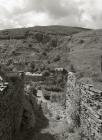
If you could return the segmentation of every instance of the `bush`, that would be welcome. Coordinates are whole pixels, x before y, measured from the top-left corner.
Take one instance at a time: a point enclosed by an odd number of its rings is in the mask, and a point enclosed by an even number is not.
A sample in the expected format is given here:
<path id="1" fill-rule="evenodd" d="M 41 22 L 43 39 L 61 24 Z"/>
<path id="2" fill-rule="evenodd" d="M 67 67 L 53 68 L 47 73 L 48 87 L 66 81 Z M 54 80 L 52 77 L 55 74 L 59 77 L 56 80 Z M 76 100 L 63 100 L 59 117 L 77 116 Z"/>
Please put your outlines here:
<path id="1" fill-rule="evenodd" d="M 77 79 L 80 79 L 84 77 L 84 72 L 79 71 L 79 73 L 78 71 L 76 75 Z"/>
<path id="2" fill-rule="evenodd" d="M 50 72 L 47 70 L 46 70 L 42 73 L 44 77 L 46 77 L 50 75 Z"/>
<path id="3" fill-rule="evenodd" d="M 57 55 L 54 59 L 53 61 L 56 62 L 60 60 L 60 58 L 61 60 L 60 55 Z"/>
<path id="4" fill-rule="evenodd" d="M 32 44 L 27 45 L 30 47 L 31 47 L 34 45 Z"/>
<path id="5" fill-rule="evenodd" d="M 62 88 L 61 88 L 56 85 L 55 86 L 51 86 L 45 87 L 45 90 L 49 91 L 53 91 L 58 92 L 62 91 Z"/>
<path id="6" fill-rule="evenodd" d="M 43 38 L 42 43 L 46 43 L 50 41 L 50 37 L 47 33 L 46 35 L 43 35 Z"/>
<path id="7" fill-rule="evenodd" d="M 79 42 L 81 44 L 85 43 L 83 42 L 85 41 L 81 39 Z"/>
<path id="8" fill-rule="evenodd" d="M 43 38 L 43 34 L 41 33 L 37 33 L 36 32 L 35 37 L 38 42 L 42 42 Z"/>
<path id="9" fill-rule="evenodd" d="M 49 92 L 45 90 L 44 89 L 43 95 L 46 100 L 50 100 L 50 92 Z"/>
<path id="10" fill-rule="evenodd" d="M 75 124 L 75 127 L 80 127 L 80 114 L 77 114 L 75 110 L 71 115 L 72 121 L 73 119 L 73 124 Z"/>
<path id="11" fill-rule="evenodd" d="M 56 47 L 57 45 L 57 39 L 52 39 L 51 42 L 51 46 Z"/>
<path id="12" fill-rule="evenodd" d="M 37 96 L 37 90 L 34 88 L 32 88 L 32 94 L 36 96 Z"/>
<path id="13" fill-rule="evenodd" d="M 70 67 L 70 71 L 74 73 L 76 73 L 75 67 L 71 64 Z"/>
<path id="14" fill-rule="evenodd" d="M 68 129 L 69 134 L 70 133 L 74 133 L 74 126 L 72 124 Z"/>
<path id="15" fill-rule="evenodd" d="M 45 52 L 42 53 L 43 56 L 47 56 L 47 53 Z"/>
<path id="16" fill-rule="evenodd" d="M 34 72 L 35 66 L 34 62 L 33 64 L 32 62 L 30 65 L 30 72 Z"/>
<path id="17" fill-rule="evenodd" d="M 102 74 L 101 73 L 97 73 L 97 72 L 93 74 L 92 73 L 92 77 L 95 82 L 102 82 Z"/>

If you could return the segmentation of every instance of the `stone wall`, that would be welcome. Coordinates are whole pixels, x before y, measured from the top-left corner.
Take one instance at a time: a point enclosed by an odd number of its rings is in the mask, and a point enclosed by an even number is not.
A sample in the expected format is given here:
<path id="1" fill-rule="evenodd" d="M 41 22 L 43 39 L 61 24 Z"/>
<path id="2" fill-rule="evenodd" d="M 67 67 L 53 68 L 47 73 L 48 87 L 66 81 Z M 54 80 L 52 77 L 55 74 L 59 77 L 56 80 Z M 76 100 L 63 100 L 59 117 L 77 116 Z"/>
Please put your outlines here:
<path id="1" fill-rule="evenodd" d="M 96 89 L 91 85 L 89 85 L 81 83 L 80 87 L 81 101 L 81 122 L 82 130 L 83 130 L 86 137 L 89 137 L 90 140 L 92 139 L 92 140 L 96 139 L 94 140 L 101 140 L 102 138 L 102 91 Z"/>
<path id="2" fill-rule="evenodd" d="M 12 140 L 18 131 L 19 130 L 23 111 L 23 107 L 22 103 L 23 95 L 24 91 L 23 93 L 24 85 L 23 80 L 19 77 L 8 77 L 10 78 L 6 78 L 10 81 L 7 83 L 9 83 L 7 88 L 0 93 L 0 140 Z"/>
<path id="3" fill-rule="evenodd" d="M 75 107 L 74 108 L 75 103 L 73 98 L 75 94 L 75 89 L 76 91 L 75 87 L 75 83 L 76 79 L 74 74 L 72 73 L 68 73 L 67 83 L 66 88 L 67 93 L 66 94 L 66 117 L 67 121 L 69 124 L 72 123 L 71 117 L 72 111 Z"/>
<path id="4" fill-rule="evenodd" d="M 0 140 L 15 140 L 19 134 L 19 133 L 21 130 L 21 125 L 24 124 L 24 118 L 26 117 L 27 118 L 28 117 L 30 127 L 34 127 L 35 121 L 35 117 L 33 107 L 30 100 L 30 97 L 27 98 L 24 93 L 24 80 L 22 76 L 22 74 L 16 73 L 18 74 L 13 73 L 9 73 L 5 78 L 6 82 L 8 82 L 8 85 L 6 89 L 0 92 Z M 26 113 L 27 116 L 26 115 L 25 117 L 25 113 Z M 33 98 L 32 99 L 33 101 Z"/>
<path id="5" fill-rule="evenodd" d="M 81 131 L 82 137 L 83 137 L 87 140 L 102 140 L 102 91 L 95 89 L 93 85 L 91 85 L 83 83 L 77 83 L 76 80 L 75 74 L 69 72 L 67 82 L 67 86 L 66 103 L 66 109 L 67 117 L 69 117 L 68 120 L 71 120 L 71 118 L 73 115 L 73 113 L 79 115 L 79 119 Z M 73 121 L 73 118 L 72 119 Z"/>

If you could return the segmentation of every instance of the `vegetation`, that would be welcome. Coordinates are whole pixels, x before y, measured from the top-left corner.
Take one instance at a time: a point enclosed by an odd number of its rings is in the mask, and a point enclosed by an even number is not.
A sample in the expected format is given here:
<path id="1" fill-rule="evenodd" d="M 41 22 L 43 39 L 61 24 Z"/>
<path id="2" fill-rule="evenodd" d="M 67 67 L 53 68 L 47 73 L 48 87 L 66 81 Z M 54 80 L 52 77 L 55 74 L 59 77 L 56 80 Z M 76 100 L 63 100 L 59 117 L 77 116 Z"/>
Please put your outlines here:
<path id="1" fill-rule="evenodd" d="M 43 38 L 43 34 L 41 33 L 37 33 L 35 34 L 35 38 L 36 38 L 38 42 L 42 42 Z"/>
<path id="2" fill-rule="evenodd" d="M 2 64 L 6 64 L 12 70 L 16 69 L 18 70 L 22 70 L 26 71 L 30 69 L 30 71 L 39 72 L 42 64 L 41 63 L 44 63 L 45 67 L 49 66 L 50 67 L 61 67 L 65 68 L 69 71 L 72 71 L 76 73 L 80 73 L 81 71 L 81 74 L 79 74 L 79 79 L 83 76 L 92 77 L 95 82 L 97 82 L 97 81 L 101 83 L 101 79 L 98 75 L 100 73 L 101 69 L 101 64 L 100 59 L 102 47 L 101 46 L 102 41 L 101 37 L 102 31 L 99 32 L 98 30 L 94 31 L 86 29 L 74 27 L 58 26 L 46 26 L 42 27 L 40 26 L 36 26 L 36 27 L 17 29 L 11 29 L 0 31 L 0 63 Z M 30 68 L 29 64 L 33 62 L 34 60 L 36 64 L 40 63 L 38 61 L 43 61 L 37 66 L 33 67 L 32 65 Z M 95 77 L 93 73 L 95 71 L 99 72 L 98 73 Z M 22 63 L 23 64 L 28 63 L 25 67 L 25 65 L 21 66 L 21 61 Z M 13 61 L 8 61 L 11 60 Z"/>
<path id="3" fill-rule="evenodd" d="M 60 58 L 61 60 L 60 55 L 57 55 L 54 59 L 53 61 L 56 62 L 60 60 Z"/>

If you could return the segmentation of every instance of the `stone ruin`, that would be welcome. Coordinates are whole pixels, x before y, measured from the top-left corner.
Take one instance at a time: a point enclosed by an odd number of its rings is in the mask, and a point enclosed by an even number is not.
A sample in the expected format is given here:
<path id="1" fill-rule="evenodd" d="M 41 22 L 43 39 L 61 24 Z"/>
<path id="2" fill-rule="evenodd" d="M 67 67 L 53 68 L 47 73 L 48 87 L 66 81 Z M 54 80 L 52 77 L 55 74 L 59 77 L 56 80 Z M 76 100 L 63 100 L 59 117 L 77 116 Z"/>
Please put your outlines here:
<path id="1" fill-rule="evenodd" d="M 10 73 L 4 77 L 0 76 L 1 77 L 0 80 L 0 140 L 12 140 L 16 139 L 16 138 L 19 134 L 19 133 L 24 125 L 25 121 L 27 124 L 26 127 L 34 127 L 35 123 L 35 120 L 34 107 L 30 102 L 30 97 L 26 96 L 24 93 L 24 78 L 22 74 L 23 73 Z M 35 101 L 32 97 L 32 101 L 35 105 Z M 28 118 L 29 121 L 28 122 L 24 120 L 26 119 L 24 118 Z"/>
<path id="2" fill-rule="evenodd" d="M 80 87 L 81 99 L 81 121 L 82 129 L 84 132 L 86 137 L 88 137 L 93 140 L 95 139 L 96 140 L 101 140 L 102 138 L 102 91 L 96 89 L 91 85 L 84 84 L 82 83 Z"/>
<path id="3" fill-rule="evenodd" d="M 76 77 L 74 73 L 70 72 L 69 71 L 67 82 L 67 86 L 66 103 L 66 114 L 68 118 L 67 117 L 68 122 L 70 120 L 69 124 L 72 121 L 69 118 L 70 115 L 71 117 L 72 110 L 76 111 L 78 114 L 80 118 L 79 119 L 82 138 L 85 138 L 85 140 L 102 140 L 102 91 L 95 89 L 93 85 L 91 85 L 83 83 L 77 83 L 76 81 Z M 77 108 L 77 110 L 74 109 Z"/>
<path id="4" fill-rule="evenodd" d="M 31 127 L 31 128 L 35 126 L 36 120 L 35 116 L 37 109 L 36 98 L 33 97 L 35 96 L 29 95 L 25 95 L 24 92 L 24 75 L 21 71 L 20 73 L 9 73 L 4 79 L 1 75 L 0 78 L 0 140 L 15 140 L 15 139 L 19 134 L 23 127 Z M 76 77 L 74 73 L 70 72 L 69 71 L 68 75 L 66 87 L 66 118 L 69 124 L 70 122 L 71 124 L 71 116 L 72 110 L 77 112 L 77 113 L 80 117 L 79 123 L 80 127 L 83 137 L 87 140 L 102 140 L 102 91 L 95 89 L 93 85 L 91 85 L 83 83 L 77 83 Z M 25 119 L 28 118 L 27 120 Z"/>

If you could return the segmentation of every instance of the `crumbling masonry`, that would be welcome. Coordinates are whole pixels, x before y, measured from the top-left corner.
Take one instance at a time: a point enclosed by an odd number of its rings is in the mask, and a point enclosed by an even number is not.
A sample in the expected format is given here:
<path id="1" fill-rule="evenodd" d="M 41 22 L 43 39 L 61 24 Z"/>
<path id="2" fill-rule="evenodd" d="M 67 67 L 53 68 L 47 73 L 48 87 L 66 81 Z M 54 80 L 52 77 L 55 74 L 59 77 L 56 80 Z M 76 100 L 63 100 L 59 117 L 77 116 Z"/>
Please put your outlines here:
<path id="1" fill-rule="evenodd" d="M 22 74 L 18 73 L 16 74 L 11 74 L 6 77 L 6 80 L 8 83 L 4 89 L 1 89 L 0 94 L 0 140 L 15 140 L 17 135 L 18 135 L 21 128 L 21 125 L 23 121 L 24 114 L 25 110 L 29 115 L 30 116 L 29 121 L 32 121 L 29 124 L 33 126 L 34 126 L 35 122 L 35 118 L 33 110 L 31 105 L 29 101 L 25 98 L 24 91 L 24 80 L 22 76 Z M 0 84 L 4 86 L 4 84 L 2 83 Z"/>
<path id="2" fill-rule="evenodd" d="M 102 91 L 98 90 L 93 87 L 93 85 L 86 84 L 84 83 L 79 83 L 81 84 L 76 83 L 76 78 L 74 74 L 70 72 L 68 75 L 67 87 L 66 102 L 66 110 L 67 116 L 71 115 L 71 110 L 77 111 L 79 113 L 80 119 L 80 124 L 82 135 L 82 136 L 88 140 L 102 140 Z M 75 110 L 75 108 L 76 106 L 77 110 Z M 78 104 L 79 102 L 79 106 L 78 108 Z M 69 121 L 69 118 L 68 119 Z"/>
<path id="3" fill-rule="evenodd" d="M 76 113 L 77 118 L 79 114 L 79 117 L 80 115 L 79 122 L 75 124 L 77 125 L 76 126 L 81 128 L 82 132 L 82 136 L 87 140 L 102 140 L 102 91 L 98 90 L 97 90 L 91 85 L 83 83 L 77 83 L 76 80 L 76 75 L 69 71 L 68 76 L 67 82 L 66 103 L 66 116 L 69 124 L 70 122 L 71 124 L 71 118 L 73 113 Z M 9 75 L 6 79 L 6 84 L 4 83 L 1 84 L 0 97 L 0 140 L 15 140 L 15 138 L 19 133 L 20 129 L 21 131 L 22 124 L 24 125 L 23 121 L 24 118 L 28 117 L 29 122 L 27 122 L 29 126 L 30 127 L 34 127 L 35 123 L 35 115 L 34 110 L 35 104 L 35 100 L 34 98 L 24 94 L 24 80 L 21 73 L 16 74 L 18 75 Z M 30 101 L 31 101 L 33 105 L 31 105 Z"/>

